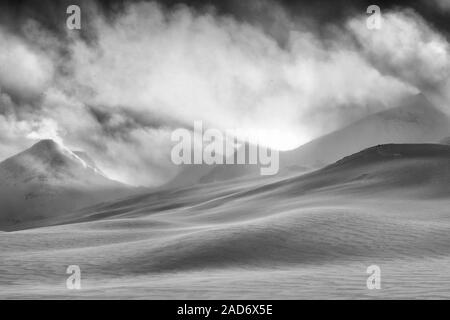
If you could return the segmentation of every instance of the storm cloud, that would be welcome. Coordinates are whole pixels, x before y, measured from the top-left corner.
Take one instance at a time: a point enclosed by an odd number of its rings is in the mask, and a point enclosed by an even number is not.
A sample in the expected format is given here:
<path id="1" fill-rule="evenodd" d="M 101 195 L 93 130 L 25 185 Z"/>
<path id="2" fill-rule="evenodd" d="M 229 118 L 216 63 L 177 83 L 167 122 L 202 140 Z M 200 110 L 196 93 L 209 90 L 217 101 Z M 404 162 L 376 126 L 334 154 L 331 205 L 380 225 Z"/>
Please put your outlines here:
<path id="1" fill-rule="evenodd" d="M 132 184 L 155 186 L 165 182 L 177 173 L 170 161 L 170 133 L 178 127 L 191 127 L 194 121 L 201 120 L 209 127 L 225 130 L 239 128 L 260 133 L 268 146 L 282 150 L 294 148 L 322 134 L 329 132 L 372 112 L 393 106 L 404 97 L 420 92 L 427 94 L 444 110 L 448 110 L 449 46 L 445 29 L 431 23 L 416 10 L 403 6 L 381 8 L 383 21 L 381 30 L 369 30 L 366 26 L 366 8 L 343 6 L 327 24 L 323 23 L 333 7 L 329 4 L 299 10 L 292 2 L 248 1 L 244 7 L 233 1 L 225 5 L 215 5 L 214 1 L 184 3 L 134 2 L 93 3 L 79 2 L 82 12 L 82 30 L 66 30 L 64 1 L 56 7 L 44 2 L 43 8 L 30 15 L 15 7 L 19 19 L 3 19 L 0 34 L 0 129 L 2 145 L 0 156 L 4 158 L 43 138 L 52 138 L 71 148 L 86 150 L 108 176 Z M 325 10 L 315 21 L 304 13 L 315 10 Z"/>

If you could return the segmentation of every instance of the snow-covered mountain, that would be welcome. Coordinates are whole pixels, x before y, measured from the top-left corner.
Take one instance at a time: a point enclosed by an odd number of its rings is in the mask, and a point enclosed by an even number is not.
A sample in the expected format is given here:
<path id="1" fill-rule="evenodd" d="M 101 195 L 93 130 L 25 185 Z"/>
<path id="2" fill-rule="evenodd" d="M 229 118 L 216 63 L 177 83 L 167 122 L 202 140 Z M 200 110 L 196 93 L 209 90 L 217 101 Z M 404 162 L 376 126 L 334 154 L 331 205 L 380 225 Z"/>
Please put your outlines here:
<path id="1" fill-rule="evenodd" d="M 407 99 L 399 106 L 367 116 L 345 127 L 318 138 L 296 149 L 290 151 L 280 152 L 280 166 L 279 175 L 288 172 L 304 172 L 310 169 L 319 168 L 332 163 L 344 157 L 376 145 L 394 143 L 400 144 L 415 143 L 434 143 L 450 135 L 450 121 L 448 116 L 437 108 L 422 94 L 418 94 Z M 237 177 L 254 177 L 259 176 L 259 165 L 203 165 L 186 165 L 182 170 L 167 186 L 184 186 L 197 183 L 205 183 L 233 179 Z"/>
<path id="2" fill-rule="evenodd" d="M 450 122 L 448 116 L 437 108 L 421 93 L 406 100 L 400 106 L 370 115 L 346 127 L 316 139 L 294 150 L 282 153 L 280 161 L 284 166 L 298 164 L 318 167 L 332 163 L 346 156 L 376 145 L 392 143 L 434 143 L 450 134 Z"/>
<path id="3" fill-rule="evenodd" d="M 85 206 L 127 195 L 131 193 L 132 188 L 106 177 L 85 152 L 74 152 L 51 140 L 41 140 L 30 148 L 0 163 L 0 227 L 7 228 L 16 224 L 33 223 L 39 220 L 57 216 Z"/>

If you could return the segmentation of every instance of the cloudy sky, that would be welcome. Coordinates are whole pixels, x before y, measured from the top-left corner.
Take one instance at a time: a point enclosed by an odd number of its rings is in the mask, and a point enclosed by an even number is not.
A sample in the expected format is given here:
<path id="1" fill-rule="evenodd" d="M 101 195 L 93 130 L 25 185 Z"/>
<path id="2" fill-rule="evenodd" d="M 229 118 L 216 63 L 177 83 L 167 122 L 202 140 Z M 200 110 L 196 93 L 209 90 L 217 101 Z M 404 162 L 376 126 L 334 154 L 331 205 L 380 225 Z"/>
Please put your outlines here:
<path id="1" fill-rule="evenodd" d="M 268 146 L 282 150 L 291 149 L 373 112 L 395 106 L 403 97 L 422 92 L 444 111 L 449 111 L 450 33 L 450 0 L 378 2 L 322 1 L 293 1 L 235 0 L 131 2 L 115 1 L 1 1 L 0 10 L 0 160 L 17 153 L 40 139 L 51 138 L 73 149 L 84 149 L 110 177 L 132 184 L 154 186 L 165 182 L 176 173 L 170 162 L 171 132 L 178 127 L 192 128 L 194 121 L 202 120 L 206 126 L 223 130 L 238 128 L 257 132 Z M 368 15 L 365 10 L 371 4 L 377 4 L 382 10 L 381 30 L 369 30 L 366 25 Z M 81 30 L 68 30 L 66 9 L 71 3 L 81 6 Z"/>

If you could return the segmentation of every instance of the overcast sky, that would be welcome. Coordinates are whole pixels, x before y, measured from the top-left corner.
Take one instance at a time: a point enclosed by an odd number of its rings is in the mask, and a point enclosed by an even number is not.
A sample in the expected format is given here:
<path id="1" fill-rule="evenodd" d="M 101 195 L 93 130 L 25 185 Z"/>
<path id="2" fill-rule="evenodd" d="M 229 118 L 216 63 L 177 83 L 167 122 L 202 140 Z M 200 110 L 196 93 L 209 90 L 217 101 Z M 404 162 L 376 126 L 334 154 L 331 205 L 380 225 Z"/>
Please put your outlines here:
<path id="1" fill-rule="evenodd" d="M 364 2 L 354 5 L 349 1 L 261 1 L 210 1 L 121 2 L 115 1 L 1 1 L 0 9 L 0 160 L 19 152 L 39 139 L 52 138 L 70 148 L 86 150 L 109 176 L 127 183 L 154 186 L 169 180 L 176 172 L 170 162 L 170 132 L 179 127 L 191 128 L 194 121 L 201 120 L 209 127 L 223 130 L 237 128 L 259 132 L 267 145 L 282 150 L 291 149 L 373 112 L 394 106 L 405 96 L 422 92 L 445 111 L 449 111 L 450 31 L 450 0 L 378 2 Z M 66 29 L 66 7 L 78 3 L 82 12 L 82 27 L 80 31 Z M 370 30 L 366 27 L 367 7 L 370 3 L 379 5 L 382 11 L 382 29 Z"/>

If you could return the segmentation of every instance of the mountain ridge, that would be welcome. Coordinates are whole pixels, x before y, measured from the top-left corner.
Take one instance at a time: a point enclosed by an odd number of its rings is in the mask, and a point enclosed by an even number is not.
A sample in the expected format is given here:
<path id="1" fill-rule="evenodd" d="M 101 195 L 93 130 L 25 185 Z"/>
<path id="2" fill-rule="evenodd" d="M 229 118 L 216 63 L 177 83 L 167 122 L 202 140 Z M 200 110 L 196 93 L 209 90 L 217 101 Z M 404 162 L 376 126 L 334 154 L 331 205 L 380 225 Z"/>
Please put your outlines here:
<path id="1" fill-rule="evenodd" d="M 75 153 L 52 140 L 41 140 L 27 149 L 5 160 L 0 163 L 0 204 L 3 210 L 0 214 L 0 227 L 7 227 L 19 223 L 26 223 L 64 214 L 82 207 L 117 198 L 130 194 L 133 189 L 125 185 L 106 177 L 97 167 L 90 157 L 90 164 Z"/>
<path id="2" fill-rule="evenodd" d="M 342 128 L 317 138 L 293 150 L 280 152 L 280 173 L 295 172 L 298 167 L 304 172 L 313 169 L 317 169 L 330 164 L 346 156 L 376 145 L 394 143 L 434 143 L 450 135 L 450 120 L 448 116 L 436 107 L 421 93 L 407 98 L 398 106 L 369 115 Z M 259 173 L 259 165 L 208 166 L 204 165 L 200 168 L 195 168 L 195 172 L 190 172 L 193 168 L 185 167 L 167 186 L 182 186 L 197 183 L 206 183 L 246 176 L 253 177 Z"/>

